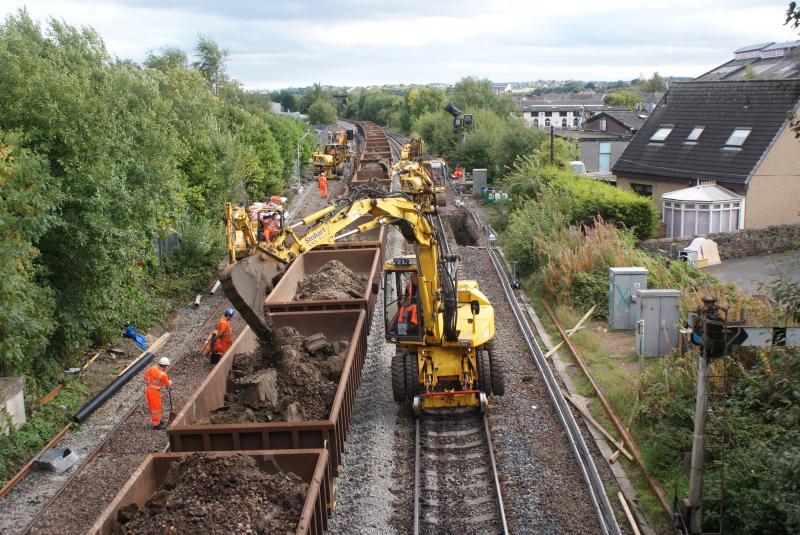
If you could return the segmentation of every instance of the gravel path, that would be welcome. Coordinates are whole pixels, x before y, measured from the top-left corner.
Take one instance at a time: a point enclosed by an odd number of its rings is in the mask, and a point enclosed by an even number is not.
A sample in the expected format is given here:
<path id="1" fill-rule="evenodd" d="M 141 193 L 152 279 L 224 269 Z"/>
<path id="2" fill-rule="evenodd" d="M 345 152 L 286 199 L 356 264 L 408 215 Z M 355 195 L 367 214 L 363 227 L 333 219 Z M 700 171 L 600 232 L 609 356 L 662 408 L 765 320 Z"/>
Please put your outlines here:
<path id="1" fill-rule="evenodd" d="M 392 512 L 395 454 L 395 430 L 400 419 L 398 404 L 393 400 L 389 370 L 395 345 L 386 343 L 383 316 L 383 288 L 378 294 L 369 337 L 367 354 L 357 395 L 342 462 L 344 470 L 337 479 L 337 504 L 329 525 L 329 534 L 390 534 L 395 532 L 388 527 Z M 404 240 L 397 229 L 391 228 L 387 238 L 386 257 L 391 258 L 399 253 L 400 245 Z"/>

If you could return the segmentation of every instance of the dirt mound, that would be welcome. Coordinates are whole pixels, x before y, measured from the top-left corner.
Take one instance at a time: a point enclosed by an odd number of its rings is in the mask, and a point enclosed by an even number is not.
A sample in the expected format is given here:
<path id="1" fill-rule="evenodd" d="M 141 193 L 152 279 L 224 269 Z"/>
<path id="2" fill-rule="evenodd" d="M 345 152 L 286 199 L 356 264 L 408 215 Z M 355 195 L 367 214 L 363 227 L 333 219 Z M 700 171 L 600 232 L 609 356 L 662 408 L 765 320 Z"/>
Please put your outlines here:
<path id="1" fill-rule="evenodd" d="M 297 292 L 292 300 L 336 300 L 358 298 L 363 296 L 367 282 L 367 276 L 355 273 L 338 260 L 331 260 L 314 274 L 307 277 L 298 283 Z"/>
<path id="2" fill-rule="evenodd" d="M 266 474 L 257 467 L 255 460 L 247 456 L 215 457 L 197 453 L 173 463 L 160 489 L 139 510 L 134 504 L 122 509 L 118 515 L 119 526 L 115 530 L 116 535 L 143 534 L 250 533 L 260 535 L 295 532 L 309 487 L 293 473 Z"/>
<path id="3" fill-rule="evenodd" d="M 328 341 L 321 333 L 306 337 L 294 328 L 284 327 L 275 331 L 276 345 L 262 344 L 256 351 L 235 357 L 228 377 L 225 405 L 212 412 L 209 417 L 195 423 L 236 423 L 282 421 L 326 420 L 332 406 L 339 380 L 343 371 L 349 346 L 349 340 Z"/>

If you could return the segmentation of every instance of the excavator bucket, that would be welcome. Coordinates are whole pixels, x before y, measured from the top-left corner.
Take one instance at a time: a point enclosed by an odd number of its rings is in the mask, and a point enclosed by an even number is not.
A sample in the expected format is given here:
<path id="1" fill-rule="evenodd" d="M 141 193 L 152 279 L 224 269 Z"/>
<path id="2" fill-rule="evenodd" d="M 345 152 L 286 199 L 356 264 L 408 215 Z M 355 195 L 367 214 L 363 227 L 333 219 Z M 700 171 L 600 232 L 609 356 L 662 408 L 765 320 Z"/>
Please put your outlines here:
<path id="1" fill-rule="evenodd" d="M 264 311 L 264 307 L 266 296 L 284 273 L 285 266 L 277 260 L 262 253 L 256 253 L 227 266 L 220 274 L 220 282 L 225 293 L 228 298 L 254 332 L 261 338 L 268 338 L 271 332 Z"/>

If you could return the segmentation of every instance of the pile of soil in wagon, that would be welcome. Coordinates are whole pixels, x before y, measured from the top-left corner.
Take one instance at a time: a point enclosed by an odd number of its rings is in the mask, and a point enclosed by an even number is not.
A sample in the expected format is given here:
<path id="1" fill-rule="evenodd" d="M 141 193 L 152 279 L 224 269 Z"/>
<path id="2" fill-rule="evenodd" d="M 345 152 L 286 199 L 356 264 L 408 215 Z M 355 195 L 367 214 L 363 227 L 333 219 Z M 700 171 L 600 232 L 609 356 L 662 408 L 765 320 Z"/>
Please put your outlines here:
<path id="1" fill-rule="evenodd" d="M 248 456 L 217 457 L 196 453 L 172 463 L 163 484 L 141 509 L 132 504 L 120 510 L 117 519 L 119 524 L 114 530 L 115 535 L 165 534 L 213 534 L 246 533 L 259 535 L 295 533 L 309 486 L 293 473 L 266 474 L 258 468 L 254 459 Z"/>
<path id="2" fill-rule="evenodd" d="M 283 421 L 324 420 L 328 418 L 349 349 L 349 339 L 329 340 L 321 333 L 306 337 L 292 327 L 282 327 L 275 331 L 275 345 L 263 343 L 254 352 L 235 356 L 227 381 L 227 391 L 224 405 L 210 413 L 208 418 L 195 422 L 212 424 Z"/>
<path id="3" fill-rule="evenodd" d="M 367 281 L 367 276 L 355 273 L 338 260 L 330 260 L 315 273 L 307 277 L 298 283 L 297 292 L 293 299 L 294 301 L 305 300 L 336 300 L 358 298 L 363 297 Z"/>

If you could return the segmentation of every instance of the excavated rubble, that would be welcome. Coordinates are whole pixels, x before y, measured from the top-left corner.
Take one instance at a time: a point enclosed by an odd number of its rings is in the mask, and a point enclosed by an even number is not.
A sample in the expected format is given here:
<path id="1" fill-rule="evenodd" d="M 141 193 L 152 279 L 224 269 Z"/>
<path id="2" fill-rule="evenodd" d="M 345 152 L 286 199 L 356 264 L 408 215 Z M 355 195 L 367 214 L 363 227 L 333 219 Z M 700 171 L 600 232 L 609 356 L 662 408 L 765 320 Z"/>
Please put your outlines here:
<path id="1" fill-rule="evenodd" d="M 309 486 L 293 473 L 268 474 L 259 469 L 254 458 L 243 455 L 216 457 L 195 453 L 172 464 L 160 489 L 139 509 L 134 503 L 119 511 L 114 535 L 194 534 L 198 533 L 215 534 L 244 533 L 261 535 L 295 533 Z"/>
<path id="2" fill-rule="evenodd" d="M 236 356 L 228 376 L 225 404 L 197 423 L 232 423 L 319 420 L 326 420 L 331 409 L 339 380 L 343 371 L 349 346 L 349 340 L 327 340 L 321 333 L 306 337 L 292 327 L 283 327 L 276 330 L 274 345 L 262 342 L 258 349 L 250 353 Z"/>
<path id="3" fill-rule="evenodd" d="M 297 292 L 294 297 L 293 301 L 308 300 L 336 300 L 358 298 L 362 298 L 367 281 L 365 275 L 355 273 L 338 260 L 330 260 L 315 273 L 307 277 L 298 283 Z"/>

